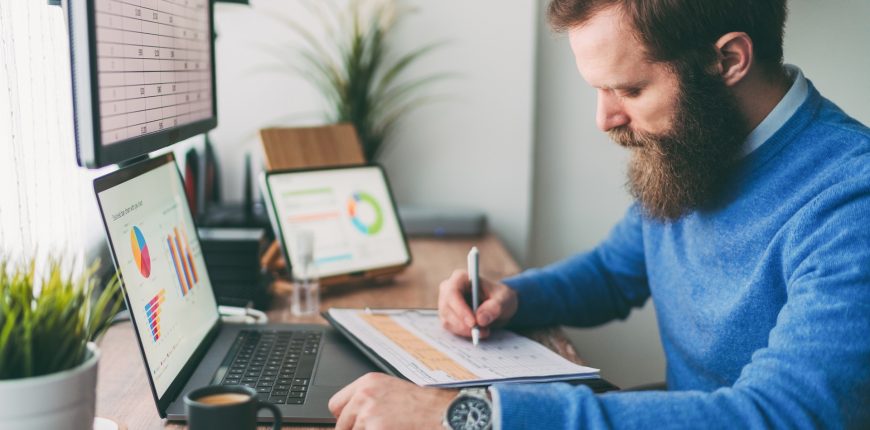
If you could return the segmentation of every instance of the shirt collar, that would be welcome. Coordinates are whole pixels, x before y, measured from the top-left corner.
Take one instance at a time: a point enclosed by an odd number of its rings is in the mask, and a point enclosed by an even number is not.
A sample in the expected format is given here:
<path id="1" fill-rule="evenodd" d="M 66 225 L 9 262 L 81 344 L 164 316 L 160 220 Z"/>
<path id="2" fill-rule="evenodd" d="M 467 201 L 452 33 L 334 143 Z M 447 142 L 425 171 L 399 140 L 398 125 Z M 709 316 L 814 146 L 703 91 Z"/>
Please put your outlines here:
<path id="1" fill-rule="evenodd" d="M 808 94 L 808 84 L 802 72 L 798 67 L 789 64 L 785 64 L 784 68 L 788 76 L 793 82 L 790 88 L 781 100 L 765 118 L 749 135 L 744 143 L 741 152 L 742 157 L 748 155 L 760 147 L 778 131 L 794 114 L 807 98 Z"/>

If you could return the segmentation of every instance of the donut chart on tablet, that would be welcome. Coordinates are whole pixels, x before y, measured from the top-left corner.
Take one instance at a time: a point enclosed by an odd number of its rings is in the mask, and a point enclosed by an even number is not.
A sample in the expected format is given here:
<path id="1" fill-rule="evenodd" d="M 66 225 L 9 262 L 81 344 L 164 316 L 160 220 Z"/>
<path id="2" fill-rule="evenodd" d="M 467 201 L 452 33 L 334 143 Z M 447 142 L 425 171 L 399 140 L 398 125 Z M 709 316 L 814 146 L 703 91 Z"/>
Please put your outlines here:
<path id="1" fill-rule="evenodd" d="M 364 192 L 356 192 L 348 199 L 347 206 L 348 214 L 350 215 L 352 223 L 357 230 L 366 235 L 371 236 L 375 235 L 380 232 L 383 227 L 384 221 L 383 211 L 377 200 L 369 194 Z M 364 216 L 363 211 L 367 211 L 368 216 Z"/>

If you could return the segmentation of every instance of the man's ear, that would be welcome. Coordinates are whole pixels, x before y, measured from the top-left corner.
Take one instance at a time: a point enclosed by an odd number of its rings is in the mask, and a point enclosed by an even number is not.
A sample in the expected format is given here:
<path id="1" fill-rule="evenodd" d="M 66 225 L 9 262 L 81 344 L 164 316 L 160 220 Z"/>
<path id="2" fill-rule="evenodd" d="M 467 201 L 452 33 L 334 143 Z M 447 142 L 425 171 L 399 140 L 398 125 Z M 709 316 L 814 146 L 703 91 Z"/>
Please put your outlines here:
<path id="1" fill-rule="evenodd" d="M 754 60 L 753 44 L 751 39 L 745 32 L 731 32 L 722 36 L 716 41 L 715 46 L 717 54 L 716 71 L 722 79 L 726 86 L 733 86 L 740 82 L 749 72 Z"/>

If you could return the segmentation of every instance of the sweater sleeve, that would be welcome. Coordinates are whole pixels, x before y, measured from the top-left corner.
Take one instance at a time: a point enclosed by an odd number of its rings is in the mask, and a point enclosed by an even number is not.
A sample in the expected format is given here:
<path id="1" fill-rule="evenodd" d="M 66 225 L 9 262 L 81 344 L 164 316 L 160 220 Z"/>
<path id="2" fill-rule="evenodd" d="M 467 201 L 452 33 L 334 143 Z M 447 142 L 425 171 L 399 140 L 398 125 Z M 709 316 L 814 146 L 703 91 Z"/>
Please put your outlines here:
<path id="1" fill-rule="evenodd" d="M 801 221 L 785 228 L 784 237 L 773 245 L 782 247 L 782 277 L 787 298 L 769 335 L 767 347 L 756 350 L 733 385 L 712 391 L 632 392 L 595 395 L 586 387 L 573 387 L 566 384 L 522 385 L 499 384 L 492 388 L 498 392 L 502 428 L 617 428 L 621 429 L 672 428 L 864 428 L 870 420 L 870 297 L 870 230 L 866 227 L 870 212 L 870 189 L 855 194 L 831 191 L 805 208 L 810 213 L 797 216 Z"/>
<path id="2" fill-rule="evenodd" d="M 623 218 L 612 230 L 607 239 L 594 249 L 540 269 L 528 270 L 503 282 L 518 293 L 519 308 L 509 325 L 513 327 L 541 326 L 556 324 L 587 326 L 601 324 L 616 318 L 625 318 L 633 307 L 641 307 L 649 296 L 644 257 L 641 214 L 637 206 L 632 206 Z"/>

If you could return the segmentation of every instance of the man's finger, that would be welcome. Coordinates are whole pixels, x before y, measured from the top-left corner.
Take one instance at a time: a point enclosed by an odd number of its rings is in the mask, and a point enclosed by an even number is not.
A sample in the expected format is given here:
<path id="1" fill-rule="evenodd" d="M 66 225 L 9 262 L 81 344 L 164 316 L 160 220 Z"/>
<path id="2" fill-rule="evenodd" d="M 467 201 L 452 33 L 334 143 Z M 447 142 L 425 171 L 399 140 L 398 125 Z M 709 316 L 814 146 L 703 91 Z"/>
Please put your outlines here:
<path id="1" fill-rule="evenodd" d="M 468 337 L 470 336 L 470 328 L 461 323 L 460 319 L 454 314 L 452 310 L 448 309 L 445 312 L 445 317 L 442 321 L 442 326 L 448 331 L 457 335 Z"/>
<path id="2" fill-rule="evenodd" d="M 456 269 L 451 275 L 449 279 L 451 284 L 459 286 L 459 288 L 464 289 L 468 282 L 469 276 L 468 272 L 461 269 Z"/>
<path id="3" fill-rule="evenodd" d="M 480 284 L 483 291 L 489 296 L 496 292 L 501 285 L 500 283 L 491 281 L 490 280 L 486 280 L 482 278 Z"/>
<path id="4" fill-rule="evenodd" d="M 442 312 L 447 309 L 447 304 L 448 298 L 453 294 L 452 290 L 453 288 L 449 279 L 442 282 L 439 286 L 438 303 L 439 315 L 444 319 Z"/>
<path id="5" fill-rule="evenodd" d="M 462 323 L 470 328 L 475 323 L 474 316 L 465 300 L 465 293 L 470 287 L 467 272 L 463 270 L 455 270 L 448 280 L 444 281 L 440 287 L 439 302 L 439 309 L 445 309 L 452 310 L 455 317 L 461 318 Z"/>
<path id="6" fill-rule="evenodd" d="M 441 294 L 447 293 L 448 292 L 459 291 L 460 293 L 468 288 L 468 273 L 464 270 L 459 269 L 452 272 L 450 276 L 439 285 L 439 290 Z"/>
<path id="7" fill-rule="evenodd" d="M 328 408 L 335 417 L 339 417 L 342 413 L 345 407 L 352 397 L 353 393 L 356 391 L 359 380 L 359 379 L 346 386 L 340 390 L 329 399 L 328 404 Z"/>
<path id="8" fill-rule="evenodd" d="M 443 320 L 443 327 L 448 331 L 456 335 L 461 336 L 467 338 L 471 338 L 471 328 L 463 324 L 459 324 L 454 321 L 458 321 L 458 318 L 453 317 L 452 319 Z M 480 327 L 480 337 L 481 339 L 489 337 L 490 333 L 490 329 L 487 327 Z"/>
<path id="9" fill-rule="evenodd" d="M 496 298 L 490 298 L 481 303 L 477 311 L 476 320 L 480 326 L 488 326 L 501 316 L 503 312 L 503 307 L 501 301 Z"/>
<path id="10" fill-rule="evenodd" d="M 453 334 L 459 336 L 465 337 L 469 337 L 469 333 L 463 333 L 461 329 L 462 328 L 457 327 L 453 324 L 448 323 L 444 323 L 443 325 L 444 329 Z"/>
<path id="11" fill-rule="evenodd" d="M 444 322 L 448 321 L 448 309 L 447 307 L 443 305 L 441 300 L 439 300 L 438 309 L 438 315 L 441 321 Z"/>
<path id="12" fill-rule="evenodd" d="M 452 312 L 455 318 L 457 318 L 456 322 L 460 323 L 470 329 L 476 322 L 476 321 L 471 309 L 462 296 L 449 297 L 446 304 L 448 310 Z"/>
<path id="13" fill-rule="evenodd" d="M 457 322 L 459 317 L 448 303 L 450 303 L 446 295 L 442 295 L 439 299 L 438 313 L 441 320 L 446 326 L 447 323 L 454 324 Z"/>
<path id="14" fill-rule="evenodd" d="M 352 397 L 342 411 L 340 415 L 337 416 L 337 420 L 335 428 L 337 430 L 352 430 L 355 426 L 358 414 L 358 406 L 353 397 Z"/>
<path id="15" fill-rule="evenodd" d="M 457 335 L 466 337 L 470 337 L 470 333 L 471 327 L 466 325 L 451 311 L 447 310 L 444 315 L 444 318 L 441 320 L 443 328 L 452 333 Z"/>
<path id="16" fill-rule="evenodd" d="M 439 286 L 438 305 L 439 309 L 445 307 L 450 299 L 457 296 L 462 297 L 464 288 L 467 283 L 467 276 L 463 278 L 464 271 L 457 270 L 447 279 L 442 282 Z"/>

